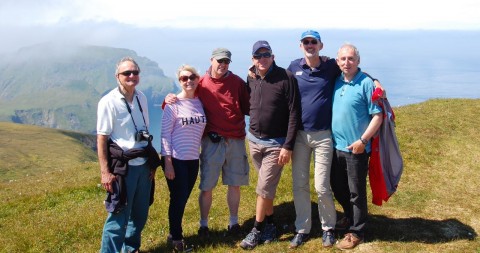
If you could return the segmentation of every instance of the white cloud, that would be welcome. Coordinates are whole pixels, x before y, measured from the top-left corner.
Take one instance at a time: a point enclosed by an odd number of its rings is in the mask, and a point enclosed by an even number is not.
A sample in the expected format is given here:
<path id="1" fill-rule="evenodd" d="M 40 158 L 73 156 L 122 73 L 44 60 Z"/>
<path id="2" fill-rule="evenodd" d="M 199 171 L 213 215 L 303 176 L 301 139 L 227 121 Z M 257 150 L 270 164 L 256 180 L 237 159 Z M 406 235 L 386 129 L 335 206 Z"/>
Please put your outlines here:
<path id="1" fill-rule="evenodd" d="M 213 0 L 196 1 L 188 0 L 173 2 L 169 1 L 139 0 L 134 1 L 128 0 L 41 0 L 2 0 L 0 4 L 0 25 L 19 25 L 23 26 L 34 25 L 50 25 L 71 22 L 93 21 L 98 22 L 112 21 L 144 27 L 204 28 L 208 27 L 217 28 L 304 28 L 308 27 L 323 28 L 393 29 L 480 29 L 480 16 L 476 13 L 480 8 L 480 1 L 472 0 L 459 0 L 451 2 L 412 0 L 397 1 L 367 0 L 362 1 L 352 0 L 345 0 L 340 2 L 308 1 L 247 0 L 237 1 Z"/>

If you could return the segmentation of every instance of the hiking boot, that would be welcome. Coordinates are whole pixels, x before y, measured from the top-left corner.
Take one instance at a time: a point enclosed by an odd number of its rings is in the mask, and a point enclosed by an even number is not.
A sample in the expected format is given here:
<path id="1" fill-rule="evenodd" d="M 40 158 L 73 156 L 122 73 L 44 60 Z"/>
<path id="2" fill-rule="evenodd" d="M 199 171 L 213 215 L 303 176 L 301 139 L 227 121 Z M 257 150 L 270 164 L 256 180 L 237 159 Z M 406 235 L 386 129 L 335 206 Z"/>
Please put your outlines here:
<path id="1" fill-rule="evenodd" d="M 333 230 L 327 230 L 329 231 L 324 231 L 322 237 L 322 243 L 323 247 L 332 247 L 335 243 L 335 238 Z"/>
<path id="2" fill-rule="evenodd" d="M 356 234 L 352 233 L 347 233 L 344 238 L 343 240 L 342 240 L 337 244 L 336 245 L 337 248 L 341 250 L 346 250 L 355 248 L 358 245 L 363 242 L 363 238 L 359 238 Z"/>
<path id="3" fill-rule="evenodd" d="M 241 235 L 241 229 L 239 224 L 235 224 L 231 226 L 227 226 L 227 230 L 224 234 L 224 237 L 237 236 Z"/>
<path id="4" fill-rule="evenodd" d="M 255 228 L 254 227 L 248 235 L 247 235 L 245 239 L 244 238 L 240 244 L 240 247 L 244 249 L 252 249 L 256 247 L 258 245 L 260 236 L 260 232 Z"/>
<path id="5" fill-rule="evenodd" d="M 205 226 L 201 226 L 198 230 L 198 236 L 205 238 L 208 238 L 209 236 L 209 228 Z"/>
<path id="6" fill-rule="evenodd" d="M 348 217 L 342 217 L 341 219 L 336 222 L 335 226 L 335 230 L 345 230 L 349 228 L 350 226 L 350 221 Z"/>
<path id="7" fill-rule="evenodd" d="M 276 226 L 273 224 L 266 224 L 262 232 L 261 231 L 260 242 L 267 244 L 275 240 L 276 238 L 277 231 L 276 230 Z"/>
<path id="8" fill-rule="evenodd" d="M 291 241 L 290 240 L 289 248 L 292 249 L 296 248 L 301 245 L 305 243 L 309 238 L 309 234 L 301 233 L 297 233 Z"/>
<path id="9" fill-rule="evenodd" d="M 187 245 L 184 240 L 175 240 L 173 241 L 172 242 L 173 248 L 175 252 L 190 252 L 194 249 L 193 248 Z"/>

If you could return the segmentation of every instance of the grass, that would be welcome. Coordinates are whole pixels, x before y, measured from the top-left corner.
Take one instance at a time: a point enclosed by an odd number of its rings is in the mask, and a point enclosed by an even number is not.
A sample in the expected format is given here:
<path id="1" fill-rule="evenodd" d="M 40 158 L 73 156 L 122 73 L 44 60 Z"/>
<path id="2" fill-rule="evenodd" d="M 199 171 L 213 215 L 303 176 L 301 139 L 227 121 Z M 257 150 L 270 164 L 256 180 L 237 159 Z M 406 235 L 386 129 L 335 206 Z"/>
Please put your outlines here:
<path id="1" fill-rule="evenodd" d="M 380 208 L 369 203 L 369 225 L 366 236 L 367 241 L 351 252 L 480 252 L 480 241 L 478 237 L 480 229 L 480 202 L 478 198 L 478 183 L 480 179 L 480 145 L 479 118 L 480 100 L 456 99 L 438 99 L 395 109 L 397 120 L 397 132 L 404 160 L 404 172 L 397 192 Z M 76 133 L 0 122 L 0 252 L 98 252 L 102 228 L 106 213 L 102 203 L 105 193 L 99 186 L 99 171 L 94 152 L 90 149 L 91 139 Z M 197 186 L 188 202 L 184 219 L 184 234 L 188 242 L 195 246 L 196 252 L 244 252 L 236 246 L 242 238 L 223 238 L 228 220 L 228 210 L 226 206 L 226 186 L 219 185 L 214 192 L 214 200 L 209 221 L 212 232 L 211 239 L 204 241 L 196 236 L 199 216 L 197 203 L 198 191 Z M 291 178 L 291 166 L 285 166 L 275 202 L 275 216 L 281 235 L 277 242 L 257 247 L 254 252 L 340 252 L 335 249 L 322 249 L 321 244 L 321 234 L 313 187 L 312 192 L 313 227 L 311 240 L 297 250 L 288 250 L 288 241 L 293 237 L 295 213 L 292 199 Z M 142 252 L 172 252 L 166 243 L 168 231 L 168 189 L 160 170 L 156 178 L 155 202 L 151 207 L 148 223 L 143 233 Z M 250 230 L 254 221 L 256 172 L 252 169 L 249 187 L 243 187 L 239 218 L 244 232 Z"/>

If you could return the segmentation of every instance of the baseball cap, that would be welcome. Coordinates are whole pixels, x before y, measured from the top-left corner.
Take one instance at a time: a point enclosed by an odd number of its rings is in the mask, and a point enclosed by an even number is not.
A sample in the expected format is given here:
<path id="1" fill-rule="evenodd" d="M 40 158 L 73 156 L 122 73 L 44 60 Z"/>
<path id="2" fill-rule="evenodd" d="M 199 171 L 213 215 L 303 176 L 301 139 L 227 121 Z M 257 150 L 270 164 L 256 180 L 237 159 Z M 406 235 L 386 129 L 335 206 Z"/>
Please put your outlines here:
<path id="1" fill-rule="evenodd" d="M 217 48 L 213 50 L 212 54 L 212 58 L 213 58 L 217 60 L 223 59 L 227 58 L 227 59 L 231 60 L 231 53 L 228 49 L 224 48 Z"/>
<path id="2" fill-rule="evenodd" d="M 262 40 L 255 42 L 255 44 L 253 46 L 252 51 L 252 55 L 256 53 L 259 49 L 264 48 L 268 49 L 269 51 L 273 51 L 272 50 L 268 42 L 263 40 Z"/>
<path id="3" fill-rule="evenodd" d="M 308 31 L 303 32 L 301 36 L 301 39 L 299 40 L 302 40 L 306 38 L 314 38 L 318 40 L 318 41 L 322 41 L 321 40 L 320 34 L 316 31 L 312 30 L 308 30 Z"/>

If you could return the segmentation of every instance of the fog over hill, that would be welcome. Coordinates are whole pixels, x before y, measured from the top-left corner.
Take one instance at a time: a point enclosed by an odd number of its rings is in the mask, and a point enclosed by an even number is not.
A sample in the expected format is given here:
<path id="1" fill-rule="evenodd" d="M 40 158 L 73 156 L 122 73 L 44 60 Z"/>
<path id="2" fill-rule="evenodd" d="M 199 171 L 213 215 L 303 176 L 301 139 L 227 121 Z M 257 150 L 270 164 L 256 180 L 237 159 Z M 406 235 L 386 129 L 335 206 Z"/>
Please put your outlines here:
<path id="1" fill-rule="evenodd" d="M 173 92 L 177 89 L 172 79 L 165 76 L 157 63 L 145 57 L 141 57 L 134 51 L 127 49 L 99 46 L 63 44 L 59 43 L 42 43 L 32 46 L 22 48 L 14 53 L 8 54 L 0 58 L 0 121 L 7 121 L 82 132 L 87 133 L 95 133 L 97 104 L 101 96 L 117 86 L 114 73 L 116 64 L 121 57 L 130 56 L 137 61 L 141 69 L 141 81 L 138 88 L 146 94 L 148 99 L 153 134 L 159 139 L 161 109 L 154 105 L 162 102 L 167 93 Z"/>

